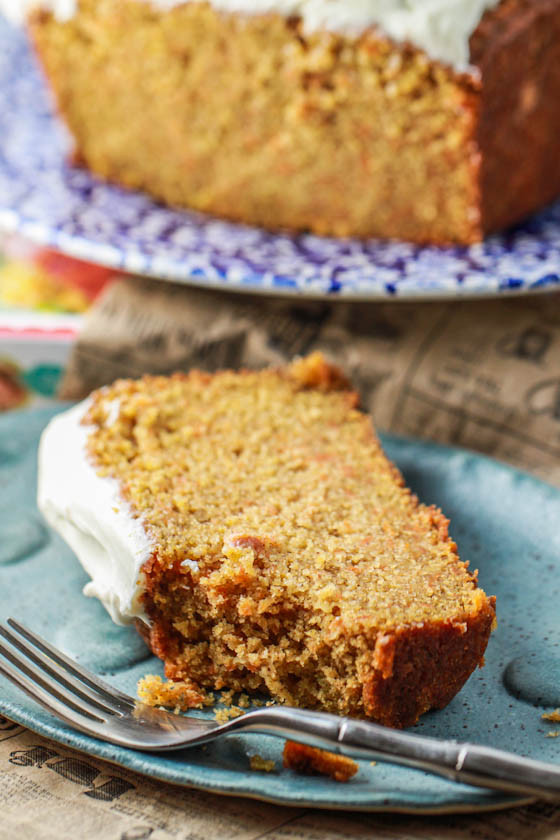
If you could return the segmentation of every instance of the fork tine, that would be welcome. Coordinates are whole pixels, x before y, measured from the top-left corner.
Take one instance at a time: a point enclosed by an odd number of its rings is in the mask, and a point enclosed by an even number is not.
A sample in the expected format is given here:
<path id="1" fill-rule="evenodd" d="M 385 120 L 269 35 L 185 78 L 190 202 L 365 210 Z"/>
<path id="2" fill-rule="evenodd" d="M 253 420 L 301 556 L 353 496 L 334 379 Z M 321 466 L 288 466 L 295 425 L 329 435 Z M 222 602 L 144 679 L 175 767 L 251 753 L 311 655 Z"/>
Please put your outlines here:
<path id="1" fill-rule="evenodd" d="M 86 711 L 68 703 L 60 701 L 57 697 L 44 690 L 41 686 L 31 681 L 23 674 L 4 661 L 0 660 L 0 672 L 32 699 L 40 704 L 48 711 L 63 719 L 71 725 L 87 731 L 88 724 L 104 723 L 103 720 Z"/>
<path id="2" fill-rule="evenodd" d="M 102 710 L 85 703 L 78 704 L 76 697 L 62 687 L 46 678 L 44 673 L 0 641 L 0 654 L 6 658 L 15 668 L 0 659 L 0 672 L 26 692 L 29 696 L 74 725 L 76 725 L 75 717 L 83 719 L 82 728 L 88 722 L 104 723 L 105 719 L 98 713 Z"/>
<path id="3" fill-rule="evenodd" d="M 107 701 L 114 704 L 117 700 L 124 704 L 128 710 L 135 708 L 135 702 L 133 698 L 102 680 L 57 649 L 50 645 L 47 641 L 30 630 L 19 622 L 12 618 L 7 618 L 7 625 L 22 636 L 37 649 L 63 668 L 67 679 L 69 674 L 94 690 Z M 40 659 L 41 663 L 45 660 Z M 29 652 L 30 648 L 26 646 Z"/>
<path id="4" fill-rule="evenodd" d="M 85 685 L 76 680 L 59 666 L 43 656 L 39 655 L 37 651 L 0 623 L 0 636 L 4 637 L 10 644 L 10 649 L 0 642 L 0 652 L 21 669 L 34 679 L 41 675 L 44 686 L 49 684 L 54 678 L 67 697 L 68 690 L 75 695 L 73 700 L 75 704 L 78 700 L 99 711 L 111 715 L 123 715 L 122 706 L 117 702 L 108 703 L 105 699 Z M 16 647 L 25 659 L 11 649 Z"/>

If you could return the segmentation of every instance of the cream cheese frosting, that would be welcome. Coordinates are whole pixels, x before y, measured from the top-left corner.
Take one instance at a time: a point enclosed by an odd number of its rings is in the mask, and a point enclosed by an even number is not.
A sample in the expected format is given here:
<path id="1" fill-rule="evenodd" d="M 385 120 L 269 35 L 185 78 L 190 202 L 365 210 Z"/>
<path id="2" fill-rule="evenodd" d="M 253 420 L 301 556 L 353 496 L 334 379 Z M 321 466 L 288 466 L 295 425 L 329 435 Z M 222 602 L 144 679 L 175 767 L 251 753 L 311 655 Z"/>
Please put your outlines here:
<path id="1" fill-rule="evenodd" d="M 211 0 L 212 5 L 221 11 L 254 14 L 275 13 L 302 18 L 305 33 L 326 30 L 355 36 L 372 26 L 378 27 L 388 36 L 398 42 L 410 42 L 426 52 L 431 58 L 445 62 L 460 70 L 467 70 L 469 63 L 469 40 L 486 10 L 499 4 L 500 0 Z M 78 0 L 0 0 L 0 8 L 7 17 L 20 22 L 31 7 L 39 6 L 50 9 L 60 21 L 68 20 L 75 12 Z M 165 10 L 192 0 L 137 0 Z"/>
<path id="2" fill-rule="evenodd" d="M 116 623 L 127 624 L 138 618 L 146 620 L 141 598 L 143 585 L 141 568 L 149 558 L 153 547 L 140 518 L 134 517 L 129 506 L 121 496 L 118 482 L 112 478 L 100 477 L 88 457 L 86 446 L 90 428 L 80 423 L 91 403 L 88 399 L 69 410 L 56 416 L 43 432 L 39 449 L 38 505 L 49 524 L 62 536 L 74 551 L 91 580 L 84 588 L 85 595 L 99 598 Z M 118 415 L 118 405 L 109 406 L 107 423 L 112 424 Z"/>

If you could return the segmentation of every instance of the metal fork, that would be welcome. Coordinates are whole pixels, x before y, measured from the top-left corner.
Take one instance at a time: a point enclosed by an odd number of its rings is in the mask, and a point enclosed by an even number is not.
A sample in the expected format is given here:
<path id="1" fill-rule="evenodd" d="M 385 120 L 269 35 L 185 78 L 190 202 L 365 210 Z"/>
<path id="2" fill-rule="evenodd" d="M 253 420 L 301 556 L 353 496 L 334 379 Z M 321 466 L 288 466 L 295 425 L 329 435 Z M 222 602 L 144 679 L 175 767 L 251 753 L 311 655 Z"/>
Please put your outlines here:
<path id="1" fill-rule="evenodd" d="M 511 753 L 483 746 L 449 740 L 441 740 L 393 730 L 374 723 L 339 717 L 329 714 L 282 706 L 260 708 L 221 725 L 202 718 L 176 715 L 147 706 L 101 680 L 12 618 L 5 624 L 0 623 L 0 652 L 7 662 L 0 659 L 0 672 L 46 709 L 74 728 L 105 741 L 141 751 L 166 751 L 198 746 L 221 737 L 242 732 L 257 732 L 290 739 L 355 757 L 390 762 L 430 772 L 461 783 L 545 799 L 560 799 L 560 766 L 524 758 Z"/>

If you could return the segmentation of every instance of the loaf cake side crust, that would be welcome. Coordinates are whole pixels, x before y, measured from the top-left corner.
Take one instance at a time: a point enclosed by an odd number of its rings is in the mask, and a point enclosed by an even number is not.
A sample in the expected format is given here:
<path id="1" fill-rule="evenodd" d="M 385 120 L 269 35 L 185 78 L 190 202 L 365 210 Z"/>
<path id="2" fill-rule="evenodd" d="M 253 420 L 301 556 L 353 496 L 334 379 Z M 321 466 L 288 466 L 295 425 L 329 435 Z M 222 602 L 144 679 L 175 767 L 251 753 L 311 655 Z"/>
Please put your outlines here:
<path id="1" fill-rule="evenodd" d="M 135 0 L 81 0 L 76 16 L 63 24 L 46 13 L 36 13 L 29 22 L 32 36 L 63 116 L 76 140 L 76 158 L 105 179 L 147 191 L 162 201 L 273 229 L 309 230 L 320 235 L 397 237 L 419 242 L 472 242 L 482 237 L 479 179 L 480 154 L 476 141 L 480 86 L 475 76 L 458 74 L 409 45 L 396 45 L 373 29 L 356 39 L 324 32 L 303 36 L 300 22 L 274 14 L 253 17 L 217 12 L 209 4 L 191 2 L 163 12 Z"/>
<path id="2" fill-rule="evenodd" d="M 558 152 L 558 138 L 560 134 L 560 0 L 502 0 L 500 5 L 486 14 L 471 40 L 471 53 L 483 79 L 477 134 L 477 142 L 482 154 L 480 175 L 481 191 L 481 224 L 485 232 L 498 231 L 521 220 L 560 196 L 560 160 Z"/>
<path id="3" fill-rule="evenodd" d="M 164 661 L 167 678 L 204 688 L 264 692 L 280 702 L 372 718 L 394 727 L 411 725 L 427 709 L 446 705 L 481 661 L 495 618 L 494 599 L 486 596 L 458 555 L 441 511 L 419 504 L 381 450 L 368 417 L 356 408 L 357 397 L 338 370 L 316 355 L 278 371 L 180 375 L 119 382 L 95 394 L 85 422 L 93 427 L 87 448 L 99 473 L 119 480 L 125 500 L 143 521 L 154 550 L 142 569 L 143 602 L 150 625 L 142 628 L 154 653 Z"/>

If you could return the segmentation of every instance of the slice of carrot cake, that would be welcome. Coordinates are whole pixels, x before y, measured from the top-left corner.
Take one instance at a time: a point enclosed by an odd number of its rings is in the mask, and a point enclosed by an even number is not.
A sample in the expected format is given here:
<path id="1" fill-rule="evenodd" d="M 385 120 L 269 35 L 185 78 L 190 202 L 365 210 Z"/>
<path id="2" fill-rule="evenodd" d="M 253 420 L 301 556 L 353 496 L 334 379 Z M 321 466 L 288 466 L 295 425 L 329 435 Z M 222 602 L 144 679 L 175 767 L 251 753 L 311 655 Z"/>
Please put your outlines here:
<path id="1" fill-rule="evenodd" d="M 198 372 L 115 382 L 53 420 L 44 433 L 40 449 L 39 504 L 47 519 L 69 542 L 92 579 L 84 591 L 101 599 L 116 622 L 138 621 L 154 653 L 164 660 L 167 678 L 213 689 L 264 691 L 281 702 L 373 718 L 393 726 L 412 725 L 424 711 L 447 704 L 481 661 L 495 617 L 494 599 L 486 596 L 458 556 L 441 511 L 418 503 L 381 449 L 368 416 L 358 409 L 358 398 L 339 371 L 316 353 L 285 368 L 210 374 Z"/>

